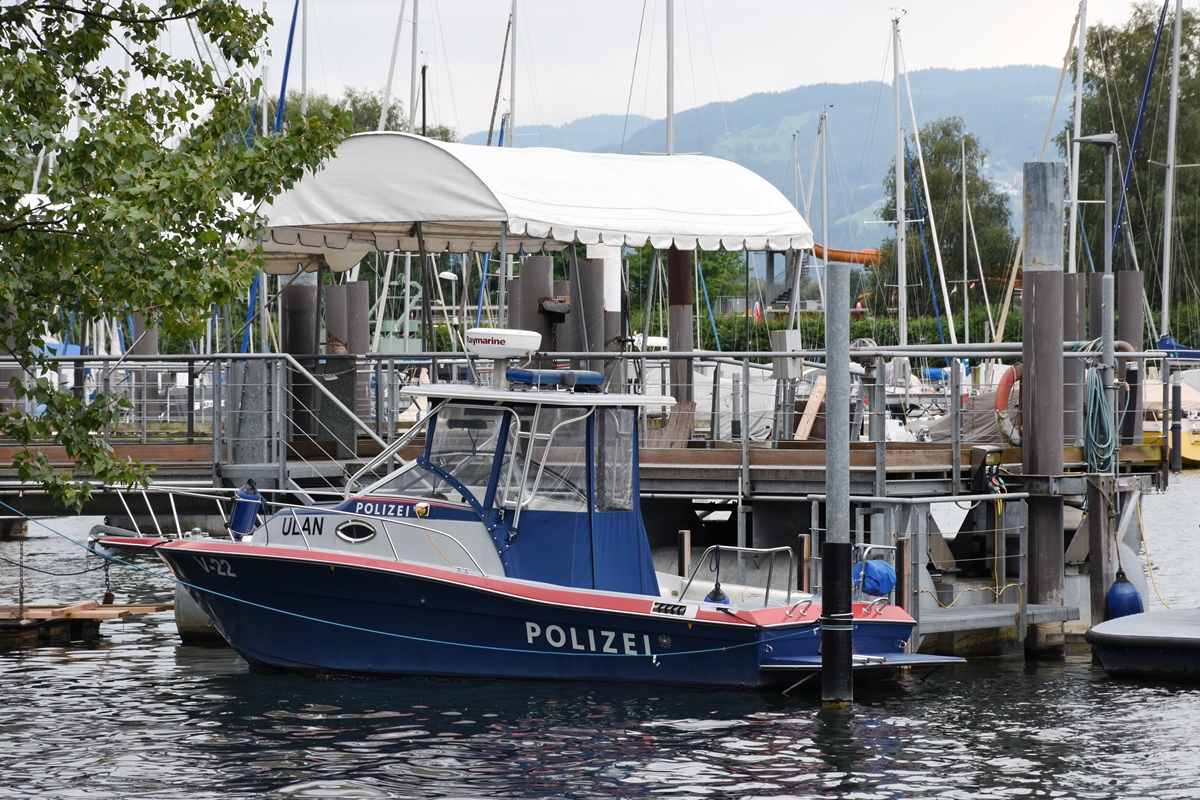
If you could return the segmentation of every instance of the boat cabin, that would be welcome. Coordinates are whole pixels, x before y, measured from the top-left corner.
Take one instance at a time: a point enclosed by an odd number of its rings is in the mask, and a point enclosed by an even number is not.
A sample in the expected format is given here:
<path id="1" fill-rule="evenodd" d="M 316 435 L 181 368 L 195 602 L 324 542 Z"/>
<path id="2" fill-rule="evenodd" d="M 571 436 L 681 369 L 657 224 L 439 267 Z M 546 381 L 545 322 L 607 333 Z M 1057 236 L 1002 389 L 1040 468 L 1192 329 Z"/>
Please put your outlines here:
<path id="1" fill-rule="evenodd" d="M 564 586 L 658 596 L 659 589 L 639 505 L 637 428 L 642 404 L 663 405 L 663 399 L 598 393 L 599 373 L 509 369 L 506 389 L 449 384 L 408 387 L 406 394 L 427 399 L 430 410 L 423 423 L 367 465 L 350 481 L 347 499 L 333 506 L 280 510 L 253 536 L 256 544 L 286 544 L 314 549 L 350 549 L 366 554 Z M 374 482 L 367 481 L 422 432 L 425 446 L 418 457 Z"/>

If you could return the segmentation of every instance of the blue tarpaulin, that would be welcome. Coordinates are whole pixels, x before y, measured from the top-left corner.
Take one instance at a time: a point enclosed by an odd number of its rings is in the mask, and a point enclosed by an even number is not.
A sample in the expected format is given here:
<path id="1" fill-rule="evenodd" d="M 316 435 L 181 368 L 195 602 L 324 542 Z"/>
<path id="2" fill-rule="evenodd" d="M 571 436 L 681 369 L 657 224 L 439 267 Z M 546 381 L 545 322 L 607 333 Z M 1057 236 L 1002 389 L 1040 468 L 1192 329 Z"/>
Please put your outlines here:
<path id="1" fill-rule="evenodd" d="M 895 569 L 891 564 L 880 560 L 868 560 L 859 562 L 854 565 L 852 574 L 854 587 L 865 594 L 878 597 L 888 595 L 895 587 L 897 578 Z"/>

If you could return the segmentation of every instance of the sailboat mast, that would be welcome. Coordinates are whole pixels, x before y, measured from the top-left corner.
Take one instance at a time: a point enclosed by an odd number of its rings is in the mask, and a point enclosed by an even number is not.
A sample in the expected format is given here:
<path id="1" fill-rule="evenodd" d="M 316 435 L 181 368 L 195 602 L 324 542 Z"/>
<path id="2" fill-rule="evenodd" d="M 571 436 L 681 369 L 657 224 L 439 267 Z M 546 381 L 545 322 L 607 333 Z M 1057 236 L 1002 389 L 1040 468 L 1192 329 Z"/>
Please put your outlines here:
<path id="1" fill-rule="evenodd" d="M 407 0 L 402 0 L 394 38 L 392 51 L 385 88 L 377 130 L 383 132 L 386 128 L 386 123 L 391 101 L 395 68 L 399 50 L 403 19 Z"/>
<path id="2" fill-rule="evenodd" d="M 969 326 L 969 285 L 968 278 L 969 274 L 967 240 L 967 192 L 965 143 L 966 139 L 965 134 L 961 142 L 962 180 L 962 239 L 963 261 L 963 297 L 964 343 L 968 345 L 970 341 Z"/>
<path id="3" fill-rule="evenodd" d="M 517 38 L 518 26 L 517 17 L 518 5 L 517 0 L 512 0 L 511 11 L 511 26 L 512 60 L 510 66 L 510 87 L 509 110 L 507 125 L 508 130 L 505 145 L 509 147 L 515 147 L 516 123 L 516 111 L 517 59 Z"/>
<path id="4" fill-rule="evenodd" d="M 1176 0 L 1168 127 L 1168 133 L 1164 193 L 1164 241 L 1162 281 L 1162 299 L 1160 337 L 1166 337 L 1170 332 L 1170 272 L 1172 248 L 1172 232 L 1174 193 L 1174 175 L 1176 164 L 1176 135 L 1178 100 L 1179 66 L 1181 41 L 1182 13 L 1182 0 Z"/>
<path id="5" fill-rule="evenodd" d="M 1086 42 L 1086 20 L 1087 0 L 1081 0 L 1080 5 L 1078 25 L 1078 44 L 1076 50 L 1076 80 L 1071 172 L 1070 206 L 1068 227 L 1069 233 L 1067 273 L 1077 273 L 1076 254 L 1076 246 L 1078 231 L 1078 198 L 1081 125 L 1085 46 Z"/>
<path id="6" fill-rule="evenodd" d="M 306 116 L 307 110 L 307 32 L 308 10 L 308 0 L 302 0 L 301 35 L 301 87 L 300 110 L 301 117 Z"/>
<path id="7" fill-rule="evenodd" d="M 510 17 L 506 30 L 496 92 L 488 132 L 487 146 L 491 146 L 492 142 L 498 105 L 502 89 L 504 68 L 507 61 L 507 55 L 509 39 L 512 28 L 512 21 Z"/>
<path id="8" fill-rule="evenodd" d="M 797 131 L 793 131 L 792 136 L 792 165 L 794 185 L 794 197 L 793 202 L 794 206 L 798 211 L 800 208 L 799 198 L 800 190 L 799 182 L 800 178 L 798 163 L 798 154 Z M 36 194 L 36 186 L 34 191 Z"/>
<path id="9" fill-rule="evenodd" d="M 666 155 L 674 155 L 674 4 L 673 0 L 666 0 L 666 78 L 667 82 L 666 91 Z"/>
<path id="10" fill-rule="evenodd" d="M 419 0 L 413 0 L 413 18 L 412 49 L 410 73 L 409 132 L 413 131 L 415 126 L 416 104 L 418 73 L 418 34 Z"/>
<path id="11" fill-rule="evenodd" d="M 899 29 L 899 16 L 893 20 L 894 98 L 895 130 L 895 186 L 897 274 L 899 346 L 903 347 L 907 346 L 907 297 L 905 203 L 904 158 L 904 136 L 902 127 L 900 93 L 901 79 Z"/>

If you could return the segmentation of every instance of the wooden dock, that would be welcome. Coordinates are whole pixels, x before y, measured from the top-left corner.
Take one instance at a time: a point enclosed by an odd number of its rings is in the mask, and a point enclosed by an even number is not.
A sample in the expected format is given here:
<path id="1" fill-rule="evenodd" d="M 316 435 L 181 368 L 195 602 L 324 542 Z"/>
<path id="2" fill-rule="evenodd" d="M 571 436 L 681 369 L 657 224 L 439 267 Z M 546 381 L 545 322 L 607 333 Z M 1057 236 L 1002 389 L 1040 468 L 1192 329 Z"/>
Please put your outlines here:
<path id="1" fill-rule="evenodd" d="M 64 644 L 75 641 L 87 641 L 99 638 L 99 629 L 102 622 L 138 614 L 173 610 L 173 603 L 141 604 L 103 604 L 94 600 L 68 605 L 28 606 L 23 609 L 16 606 L 0 606 L 0 647 L 11 648 L 47 644 Z"/>

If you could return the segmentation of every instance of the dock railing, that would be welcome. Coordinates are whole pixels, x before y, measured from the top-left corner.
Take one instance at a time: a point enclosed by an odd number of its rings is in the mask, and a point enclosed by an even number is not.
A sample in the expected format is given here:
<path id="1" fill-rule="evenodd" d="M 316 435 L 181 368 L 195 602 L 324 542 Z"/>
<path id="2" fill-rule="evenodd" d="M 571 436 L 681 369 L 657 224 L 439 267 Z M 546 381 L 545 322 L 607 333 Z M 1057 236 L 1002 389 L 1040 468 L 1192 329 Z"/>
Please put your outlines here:
<path id="1" fill-rule="evenodd" d="M 1023 639 L 1030 617 L 1028 597 L 1028 530 L 1025 524 L 1009 524 L 1003 507 L 989 517 L 994 532 L 992 552 L 981 557 L 991 562 L 991 582 L 956 591 L 952 582 L 936 582 L 928 567 L 946 568 L 955 560 L 949 553 L 943 532 L 930 529 L 931 507 L 938 504 L 958 504 L 1011 503 L 1028 499 L 1031 494 L 1024 492 L 923 496 L 918 497 L 850 496 L 850 503 L 864 515 L 878 516 L 870 541 L 863 541 L 860 532 L 855 543 L 861 547 L 894 548 L 898 578 L 895 601 L 902 605 L 917 622 L 914 638 L 914 650 L 924 635 L 951 629 L 971 629 L 972 621 L 963 622 L 964 618 L 975 617 L 981 628 L 998 622 L 1017 626 L 1019 639 Z M 812 558 L 811 577 L 814 586 L 819 586 L 821 578 L 820 557 Z M 817 506 L 826 500 L 825 494 L 810 494 L 806 499 L 812 502 L 815 516 Z M 968 591 L 975 595 L 981 591 L 984 603 L 975 596 L 958 606 Z M 956 617 L 952 627 L 947 626 L 947 616 Z M 1009 575 L 1011 564 L 1016 566 L 1016 578 Z M 1018 552 L 1009 550 L 1014 539 Z"/>
<path id="2" fill-rule="evenodd" d="M 491 363 L 471 362 L 460 353 L 301 356 L 266 354 L 66 356 L 53 359 L 45 377 L 64 390 L 90 397 L 99 392 L 124 396 L 130 404 L 118 421 L 98 433 L 111 445 L 191 445 L 194 450 L 177 449 L 162 461 L 196 461 L 195 446 L 210 444 L 213 484 L 232 483 L 252 474 L 281 489 L 293 484 L 295 475 L 327 475 L 334 482 L 345 477 L 327 462 L 350 461 L 384 448 L 415 423 L 425 409 L 419 401 L 400 395 L 403 386 L 420 381 L 488 380 Z M 819 385 L 822 350 L 772 352 L 700 353 L 645 352 L 544 354 L 545 360 L 560 362 L 603 361 L 610 389 L 664 396 L 682 391 L 669 385 L 670 362 L 683 359 L 694 365 L 685 401 L 648 412 L 642 431 L 645 448 L 733 447 L 741 450 L 743 487 L 750 488 L 750 446 L 776 449 L 818 444 L 826 437 Z M 915 384 L 903 379 L 908 370 L 932 360 L 969 359 L 972 364 L 1020 360 L 1021 344 L 850 348 L 855 378 L 850 435 L 853 441 L 876 444 L 876 495 L 885 494 L 887 443 L 897 432 L 897 415 L 908 421 L 907 436 L 948 444 L 952 470 L 951 493 L 964 484 L 963 452 L 975 443 L 973 428 L 964 424 L 970 404 L 977 403 L 975 368 L 969 378 L 958 369 L 944 370 L 937 381 Z M 1063 447 L 1080 447 L 1082 409 L 1066 404 Z M 1130 363 L 1162 362 L 1169 352 L 1120 353 Z M 1096 356 L 1065 342 L 1064 357 L 1087 360 Z M 15 363 L 0 363 L 0 378 L 23 375 Z M 0 407 L 16 402 L 4 385 L 0 387 Z M 1083 387 L 1068 383 L 1063 394 L 1078 397 Z M 925 430 L 935 426 L 934 412 L 948 431 Z M 1165 456 L 1170 436 L 1162 436 L 1159 447 Z M 1124 443 L 1140 442 L 1127 432 Z"/>

